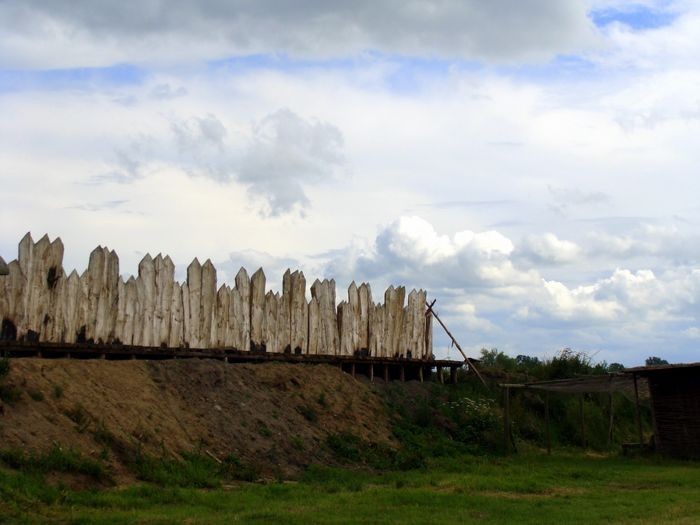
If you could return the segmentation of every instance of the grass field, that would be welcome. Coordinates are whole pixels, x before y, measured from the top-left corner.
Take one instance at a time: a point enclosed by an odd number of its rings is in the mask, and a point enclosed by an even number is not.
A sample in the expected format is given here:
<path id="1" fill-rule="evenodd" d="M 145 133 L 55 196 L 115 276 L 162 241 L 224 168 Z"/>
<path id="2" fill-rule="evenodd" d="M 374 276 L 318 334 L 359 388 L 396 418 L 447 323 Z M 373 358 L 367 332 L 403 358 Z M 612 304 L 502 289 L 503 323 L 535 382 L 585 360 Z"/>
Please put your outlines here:
<path id="1" fill-rule="evenodd" d="M 124 488 L 78 491 L 46 485 L 41 474 L 0 469 L 0 520 L 5 522 L 134 523 L 348 523 L 700 523 L 700 465 L 696 463 L 558 453 L 550 457 L 532 452 L 509 458 L 490 458 L 467 456 L 434 460 L 424 469 L 378 473 L 363 470 L 312 468 L 298 481 L 266 484 L 242 483 L 211 489 L 178 488 L 145 484 Z"/>

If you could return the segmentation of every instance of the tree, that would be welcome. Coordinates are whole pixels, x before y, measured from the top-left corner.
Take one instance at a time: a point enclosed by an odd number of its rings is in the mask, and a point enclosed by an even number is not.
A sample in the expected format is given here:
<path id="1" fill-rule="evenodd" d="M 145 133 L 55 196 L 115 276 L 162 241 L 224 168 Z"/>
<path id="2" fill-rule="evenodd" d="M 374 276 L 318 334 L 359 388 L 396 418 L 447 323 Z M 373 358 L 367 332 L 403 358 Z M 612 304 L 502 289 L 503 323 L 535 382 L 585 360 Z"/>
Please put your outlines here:
<path id="1" fill-rule="evenodd" d="M 667 365 L 669 364 L 667 360 L 654 356 L 650 357 L 648 357 L 644 363 L 648 366 L 663 365 Z"/>

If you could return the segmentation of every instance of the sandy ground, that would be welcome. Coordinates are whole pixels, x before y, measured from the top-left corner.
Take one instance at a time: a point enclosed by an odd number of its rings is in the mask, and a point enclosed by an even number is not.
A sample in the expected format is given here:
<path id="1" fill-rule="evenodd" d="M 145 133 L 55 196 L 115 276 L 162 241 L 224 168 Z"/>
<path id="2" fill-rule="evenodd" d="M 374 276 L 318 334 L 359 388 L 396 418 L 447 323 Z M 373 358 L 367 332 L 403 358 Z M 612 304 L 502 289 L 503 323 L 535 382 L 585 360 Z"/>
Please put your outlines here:
<path id="1" fill-rule="evenodd" d="M 119 455 L 138 448 L 150 454 L 176 456 L 181 452 L 198 451 L 222 458 L 232 453 L 245 462 L 256 465 L 263 472 L 290 476 L 312 462 L 332 462 L 323 444 L 328 434 L 350 432 L 371 442 L 393 445 L 386 409 L 367 380 L 353 378 L 328 365 L 254 364 L 228 364 L 212 360 L 130 361 L 13 359 L 6 383 L 21 392 L 20 400 L 12 404 L 5 403 L 0 412 L 0 447 L 45 450 L 56 445 L 73 448 L 93 457 L 108 456 L 115 472 L 126 479 L 129 475 Z"/>

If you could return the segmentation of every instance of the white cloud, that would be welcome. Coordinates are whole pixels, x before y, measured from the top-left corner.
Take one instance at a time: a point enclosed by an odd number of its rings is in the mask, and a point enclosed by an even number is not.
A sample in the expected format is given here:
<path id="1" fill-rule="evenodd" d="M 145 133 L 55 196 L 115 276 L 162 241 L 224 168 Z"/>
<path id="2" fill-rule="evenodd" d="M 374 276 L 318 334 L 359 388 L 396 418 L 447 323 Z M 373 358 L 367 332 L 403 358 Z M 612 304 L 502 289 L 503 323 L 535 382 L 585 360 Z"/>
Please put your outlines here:
<path id="1" fill-rule="evenodd" d="M 529 235 L 524 238 L 518 250 L 519 254 L 533 262 L 540 264 L 570 264 L 579 261 L 582 254 L 582 250 L 575 242 L 559 239 L 554 233 L 548 233 L 541 235 Z"/>
<path id="2" fill-rule="evenodd" d="M 238 168 L 237 179 L 248 185 L 252 192 L 268 200 L 271 214 L 276 215 L 291 211 L 297 206 L 308 207 L 310 202 L 304 190 L 304 184 L 323 182 L 334 178 L 337 169 L 344 164 L 343 147 L 343 137 L 339 129 L 330 123 L 306 120 L 287 109 L 283 109 L 266 116 L 253 127 L 253 138 L 251 144 L 243 155 Z"/>
<path id="3" fill-rule="evenodd" d="M 698 327 L 691 327 L 686 329 L 683 333 L 689 338 L 694 339 L 700 339 L 700 328 Z"/>

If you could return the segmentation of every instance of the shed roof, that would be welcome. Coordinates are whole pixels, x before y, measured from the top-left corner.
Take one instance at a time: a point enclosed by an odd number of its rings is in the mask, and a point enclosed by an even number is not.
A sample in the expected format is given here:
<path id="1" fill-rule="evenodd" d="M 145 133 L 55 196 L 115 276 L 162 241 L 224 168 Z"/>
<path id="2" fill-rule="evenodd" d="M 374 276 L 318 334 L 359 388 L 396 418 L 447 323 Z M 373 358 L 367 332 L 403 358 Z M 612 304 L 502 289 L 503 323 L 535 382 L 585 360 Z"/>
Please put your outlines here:
<path id="1" fill-rule="evenodd" d="M 618 373 L 613 373 L 609 374 L 605 374 L 586 376 L 581 376 L 572 378 L 533 382 L 518 384 L 506 384 L 500 385 L 505 387 L 531 389 L 567 393 L 609 393 L 618 391 L 629 392 L 633 392 L 634 388 L 634 378 L 632 374 Z M 639 383 L 640 395 L 646 396 L 648 391 L 645 382 Z"/>
<path id="2" fill-rule="evenodd" d="M 644 366 L 624 369 L 624 373 L 634 373 L 642 375 L 648 375 L 660 371 L 672 370 L 679 369 L 700 368 L 700 362 L 696 362 L 692 363 L 688 363 L 670 364 L 662 365 Z"/>

